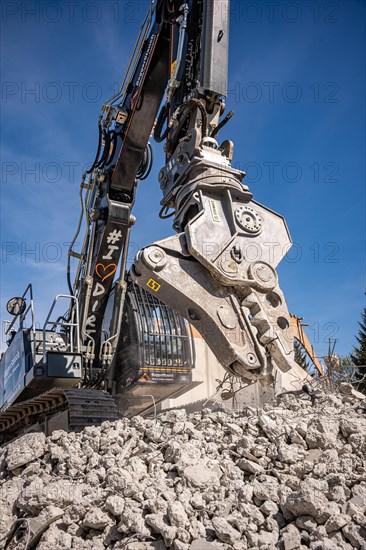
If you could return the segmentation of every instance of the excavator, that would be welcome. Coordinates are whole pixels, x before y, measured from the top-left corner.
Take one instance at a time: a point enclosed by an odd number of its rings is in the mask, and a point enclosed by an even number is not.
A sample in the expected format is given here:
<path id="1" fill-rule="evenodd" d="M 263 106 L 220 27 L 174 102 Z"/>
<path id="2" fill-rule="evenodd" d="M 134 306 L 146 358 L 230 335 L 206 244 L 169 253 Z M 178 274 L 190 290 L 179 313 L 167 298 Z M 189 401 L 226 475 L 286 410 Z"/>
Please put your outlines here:
<path id="1" fill-rule="evenodd" d="M 81 213 L 76 233 L 69 250 L 67 271 L 68 293 L 57 295 L 42 328 L 36 323 L 32 288 L 29 284 L 23 294 L 10 300 L 6 308 L 13 318 L 6 328 L 8 344 L 0 362 L 0 435 L 5 440 L 35 425 L 51 430 L 56 426 L 74 430 L 123 416 L 145 412 L 164 399 L 181 395 L 194 387 L 192 372 L 195 363 L 192 327 L 200 333 L 226 371 L 247 383 L 272 384 L 274 369 L 289 371 L 293 364 L 293 332 L 285 298 L 279 286 L 276 267 L 292 244 L 284 218 L 256 201 L 244 181 L 245 173 L 232 166 L 234 143 L 227 139 L 220 142 L 219 133 L 234 115 L 232 110 L 226 114 L 229 32 L 229 0 L 155 0 L 150 3 L 119 90 L 103 104 L 98 121 L 98 144 L 94 161 L 82 177 L 80 188 Z M 135 220 L 133 209 L 138 184 L 149 176 L 153 161 L 152 139 L 164 145 L 165 163 L 157 176 L 162 194 L 160 218 L 172 218 L 173 235 L 141 249 L 129 268 L 127 262 L 130 236 Z M 80 250 L 74 250 L 81 230 L 84 234 Z M 76 258 L 77 267 L 71 269 L 71 262 Z"/>

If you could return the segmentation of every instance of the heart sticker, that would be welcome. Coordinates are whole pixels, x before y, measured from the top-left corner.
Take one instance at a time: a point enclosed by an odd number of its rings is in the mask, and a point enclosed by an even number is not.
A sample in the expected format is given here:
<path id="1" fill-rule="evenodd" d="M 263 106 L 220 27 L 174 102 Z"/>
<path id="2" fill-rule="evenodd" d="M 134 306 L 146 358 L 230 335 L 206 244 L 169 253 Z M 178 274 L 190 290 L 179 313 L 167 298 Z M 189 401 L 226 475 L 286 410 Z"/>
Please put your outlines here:
<path id="1" fill-rule="evenodd" d="M 112 276 L 116 271 L 117 269 L 117 265 L 115 264 L 110 264 L 106 266 L 100 263 L 98 263 L 95 268 L 95 271 L 99 278 L 101 278 L 103 283 L 107 278 L 108 278 Z"/>

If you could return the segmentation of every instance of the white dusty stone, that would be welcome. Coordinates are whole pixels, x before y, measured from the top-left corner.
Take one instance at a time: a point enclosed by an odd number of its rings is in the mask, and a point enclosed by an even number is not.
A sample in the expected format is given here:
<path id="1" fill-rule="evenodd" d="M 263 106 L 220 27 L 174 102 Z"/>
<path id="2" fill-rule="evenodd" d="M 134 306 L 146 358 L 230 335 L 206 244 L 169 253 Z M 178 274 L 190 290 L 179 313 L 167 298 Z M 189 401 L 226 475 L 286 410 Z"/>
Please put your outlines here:
<path id="1" fill-rule="evenodd" d="M 46 450 L 46 436 L 42 433 L 30 433 L 25 435 L 8 444 L 6 448 L 7 449 L 6 458 L 6 463 L 9 470 L 13 470 L 43 456 Z"/>
<path id="2" fill-rule="evenodd" d="M 101 510 L 95 507 L 94 507 L 88 511 L 84 518 L 83 523 L 82 521 L 83 526 L 92 529 L 98 530 L 102 530 L 110 524 L 110 519 L 108 515 Z"/>
<path id="3" fill-rule="evenodd" d="M 206 486 L 218 484 L 220 479 L 221 475 L 218 469 L 214 469 L 208 468 L 207 463 L 203 462 L 200 462 L 195 465 L 191 466 L 184 469 L 183 475 L 189 484 L 193 487 L 202 489 L 206 487 Z"/>
<path id="4" fill-rule="evenodd" d="M 319 523 L 324 523 L 333 513 L 335 511 L 339 513 L 339 509 L 336 503 L 327 501 L 327 500 L 322 492 L 312 488 L 307 488 L 304 481 L 304 487 L 299 491 L 291 493 L 287 498 L 282 509 L 296 516 L 310 515 Z"/>
<path id="5" fill-rule="evenodd" d="M 172 544 L 176 536 L 177 529 L 174 527 L 169 526 L 164 520 L 163 516 L 158 514 L 146 515 L 145 520 L 148 525 L 152 527 L 153 531 L 161 534 L 164 539 L 165 545 L 169 546 Z"/>
<path id="6" fill-rule="evenodd" d="M 290 524 L 285 528 L 283 529 L 281 533 L 283 544 L 284 550 L 295 550 L 300 548 L 301 540 L 301 536 L 299 531 L 294 524 Z"/>
<path id="7" fill-rule="evenodd" d="M 330 532 L 338 531 L 343 527 L 347 525 L 351 520 L 350 516 L 344 514 L 340 514 L 338 515 L 330 516 L 327 521 L 326 520 L 325 526 L 327 533 L 332 533 Z"/>
<path id="8" fill-rule="evenodd" d="M 172 501 L 168 506 L 167 512 L 171 525 L 184 528 L 188 522 L 188 517 L 182 503 L 178 501 Z"/>
<path id="9" fill-rule="evenodd" d="M 237 464 L 239 468 L 246 472 L 253 474 L 258 474 L 263 472 L 264 468 L 259 464 L 250 460 L 244 458 L 239 460 Z"/>
<path id="10" fill-rule="evenodd" d="M 366 548 L 366 529 L 358 525 L 351 523 L 343 527 L 342 531 L 345 537 L 351 544 L 355 548 L 363 549 Z"/>
<path id="11" fill-rule="evenodd" d="M 225 518 L 219 517 L 214 517 L 212 520 L 212 524 L 216 534 L 218 538 L 224 542 L 229 544 L 233 544 L 240 540 L 241 536 L 239 532 L 235 529 L 227 522 Z"/>
<path id="12" fill-rule="evenodd" d="M 107 498 L 105 506 L 106 510 L 116 517 L 121 515 L 124 509 L 125 505 L 125 500 L 120 496 L 116 495 L 112 495 Z"/>

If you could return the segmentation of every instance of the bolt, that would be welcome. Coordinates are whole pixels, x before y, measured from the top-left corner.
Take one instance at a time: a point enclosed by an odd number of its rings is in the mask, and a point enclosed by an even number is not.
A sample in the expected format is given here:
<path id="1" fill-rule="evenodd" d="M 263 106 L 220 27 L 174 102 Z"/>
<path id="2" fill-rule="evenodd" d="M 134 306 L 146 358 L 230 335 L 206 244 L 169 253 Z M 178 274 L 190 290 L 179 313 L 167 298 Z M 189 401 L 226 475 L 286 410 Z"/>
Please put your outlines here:
<path id="1" fill-rule="evenodd" d="M 166 255 L 164 251 L 156 247 L 149 247 L 143 251 L 142 260 L 145 265 L 150 269 L 157 270 L 161 270 L 165 265 L 167 261 Z"/>
<path id="2" fill-rule="evenodd" d="M 199 314 L 195 311 L 191 309 L 188 310 L 188 315 L 191 320 L 194 321 L 199 321 L 200 319 L 200 318 Z"/>
<path id="3" fill-rule="evenodd" d="M 164 257 L 164 255 L 162 251 L 160 250 L 154 249 L 148 256 L 150 260 L 154 263 L 159 263 Z"/>
<path id="4" fill-rule="evenodd" d="M 249 364 L 253 365 L 256 361 L 256 356 L 252 353 L 248 353 L 246 356 L 246 358 Z"/>

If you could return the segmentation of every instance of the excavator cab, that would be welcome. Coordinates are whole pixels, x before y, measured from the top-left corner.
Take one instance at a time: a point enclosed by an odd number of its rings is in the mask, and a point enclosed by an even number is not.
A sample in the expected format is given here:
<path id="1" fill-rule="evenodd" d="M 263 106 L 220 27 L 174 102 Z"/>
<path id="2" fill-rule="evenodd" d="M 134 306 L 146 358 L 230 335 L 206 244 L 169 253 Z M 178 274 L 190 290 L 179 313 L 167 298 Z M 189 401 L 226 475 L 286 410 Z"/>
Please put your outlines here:
<path id="1" fill-rule="evenodd" d="M 193 367 L 194 348 L 190 326 L 183 317 L 172 310 L 142 288 L 129 281 L 127 295 L 120 353 L 121 363 L 121 380 L 124 385 L 128 385 L 128 381 L 133 374 L 138 372 L 145 380 L 158 381 L 171 381 L 178 379 L 186 381 Z"/>
<path id="2" fill-rule="evenodd" d="M 192 373 L 195 363 L 195 349 L 191 325 L 179 314 L 164 304 L 156 297 L 137 285 L 128 277 L 126 295 L 118 345 L 112 370 L 116 396 L 124 414 L 142 412 L 147 408 L 151 408 L 152 401 L 156 403 L 165 399 L 179 396 L 200 383 L 192 381 Z M 112 290 L 106 312 L 104 328 L 105 337 L 109 336 L 108 322 L 111 316 L 114 290 Z"/>

